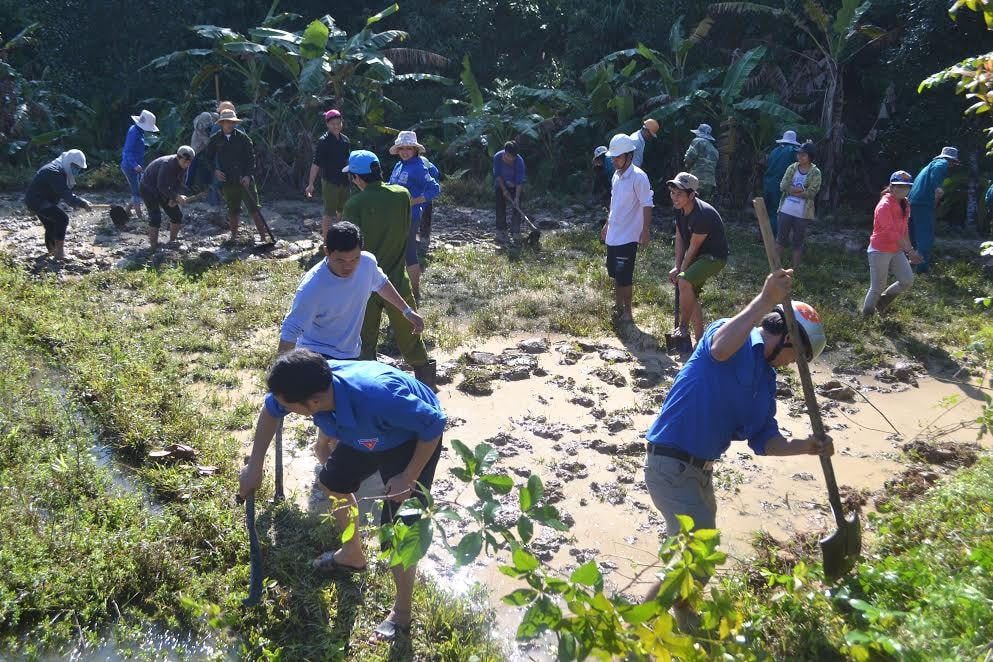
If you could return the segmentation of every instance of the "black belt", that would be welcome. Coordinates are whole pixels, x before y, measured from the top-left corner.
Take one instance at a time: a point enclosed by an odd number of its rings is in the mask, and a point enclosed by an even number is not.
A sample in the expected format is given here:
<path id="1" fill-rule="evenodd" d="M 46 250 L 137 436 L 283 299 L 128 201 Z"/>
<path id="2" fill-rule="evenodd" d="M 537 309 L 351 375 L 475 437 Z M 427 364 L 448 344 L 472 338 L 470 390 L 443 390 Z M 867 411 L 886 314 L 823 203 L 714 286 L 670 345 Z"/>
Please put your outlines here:
<path id="1" fill-rule="evenodd" d="M 673 458 L 705 471 L 710 471 L 713 467 L 714 461 L 701 459 L 693 456 L 683 451 L 673 447 L 650 443 L 648 445 L 648 452 L 652 454 Z"/>

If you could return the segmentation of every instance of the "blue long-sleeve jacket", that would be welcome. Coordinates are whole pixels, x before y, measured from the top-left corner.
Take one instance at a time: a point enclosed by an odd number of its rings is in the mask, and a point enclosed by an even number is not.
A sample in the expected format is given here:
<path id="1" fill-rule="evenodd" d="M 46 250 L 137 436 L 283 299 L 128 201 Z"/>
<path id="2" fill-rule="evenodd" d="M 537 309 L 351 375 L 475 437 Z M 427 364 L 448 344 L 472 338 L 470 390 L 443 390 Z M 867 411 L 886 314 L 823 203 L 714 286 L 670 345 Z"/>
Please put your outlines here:
<path id="1" fill-rule="evenodd" d="M 397 163 L 391 174 L 389 183 L 404 186 L 408 191 L 412 199 L 423 196 L 429 202 L 440 193 L 440 185 L 430 172 L 424 161 L 418 155 L 406 161 L 402 160 Z M 411 218 L 413 223 L 419 221 L 426 203 L 421 203 L 412 206 Z"/>
<path id="2" fill-rule="evenodd" d="M 909 195 L 909 202 L 914 205 L 935 205 L 935 190 L 941 187 L 947 175 L 948 163 L 947 159 L 939 157 L 934 159 L 920 171 L 915 179 Z"/>
<path id="3" fill-rule="evenodd" d="M 144 167 L 144 156 L 145 152 L 144 131 L 136 125 L 132 124 L 127 133 L 123 149 L 122 148 L 121 166 L 129 172 L 134 170 L 136 166 L 140 166 Z"/>

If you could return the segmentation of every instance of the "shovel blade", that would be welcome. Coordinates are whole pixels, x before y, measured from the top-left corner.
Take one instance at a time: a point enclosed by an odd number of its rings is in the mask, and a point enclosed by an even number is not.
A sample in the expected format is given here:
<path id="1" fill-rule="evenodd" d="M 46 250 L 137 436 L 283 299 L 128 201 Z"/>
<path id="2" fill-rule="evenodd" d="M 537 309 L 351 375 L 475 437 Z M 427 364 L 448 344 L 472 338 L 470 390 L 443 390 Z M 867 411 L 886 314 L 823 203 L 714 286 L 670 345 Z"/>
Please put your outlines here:
<path id="1" fill-rule="evenodd" d="M 824 572 L 827 579 L 832 581 L 841 577 L 851 570 L 860 557 L 861 549 L 861 524 L 857 514 L 853 514 L 844 519 L 844 523 L 832 534 L 820 540 L 820 546 L 822 551 Z"/>
<path id="2" fill-rule="evenodd" d="M 127 225 L 129 219 L 128 214 L 124 207 L 119 205 L 113 205 L 110 209 L 110 216 L 113 223 L 117 228 L 122 228 Z"/>
<path id="3" fill-rule="evenodd" d="M 665 333 L 666 352 L 671 352 L 675 351 L 681 354 L 685 354 L 690 352 L 692 348 L 690 338 L 686 336 L 675 336 L 671 333 Z"/>
<path id="4" fill-rule="evenodd" d="M 538 230 L 534 230 L 527 235 L 526 241 L 529 246 L 537 248 L 539 244 L 541 236 L 541 232 Z"/>

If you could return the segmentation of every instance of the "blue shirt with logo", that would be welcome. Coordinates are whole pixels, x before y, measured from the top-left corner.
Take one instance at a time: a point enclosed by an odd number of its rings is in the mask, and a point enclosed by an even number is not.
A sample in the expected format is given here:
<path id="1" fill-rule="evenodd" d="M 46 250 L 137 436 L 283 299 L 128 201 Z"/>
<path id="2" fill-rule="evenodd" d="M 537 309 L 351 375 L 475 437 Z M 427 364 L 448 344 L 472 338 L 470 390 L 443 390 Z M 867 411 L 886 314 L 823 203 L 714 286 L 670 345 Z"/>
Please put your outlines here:
<path id="1" fill-rule="evenodd" d="M 389 183 L 403 186 L 409 191 L 411 198 L 425 197 L 426 202 L 412 206 L 411 218 L 414 223 L 419 221 L 427 203 L 434 199 L 440 192 L 440 185 L 430 172 L 428 165 L 432 165 L 427 159 L 423 159 L 419 156 L 415 156 L 408 160 L 400 160 L 394 168 L 389 179 Z"/>
<path id="2" fill-rule="evenodd" d="M 425 385 L 407 373 L 382 363 L 371 361 L 329 360 L 335 404 L 334 411 L 319 412 L 312 417 L 319 429 L 329 436 L 361 452 L 381 452 L 395 448 L 413 440 L 429 442 L 439 437 L 446 427 L 447 419 L 435 394 Z M 289 413 L 270 392 L 265 398 L 265 408 L 274 418 L 282 418 Z"/>
<path id="3" fill-rule="evenodd" d="M 764 455 L 766 442 L 780 434 L 776 418 L 776 373 L 764 358 L 764 343 L 759 329 L 753 329 L 741 348 L 726 361 L 718 361 L 710 354 L 714 334 L 728 319 L 722 319 L 711 324 L 688 361 L 677 376 L 658 415 L 645 436 L 649 443 L 673 447 L 700 459 L 716 460 L 728 449 L 732 440 L 746 440 L 756 454 Z"/>

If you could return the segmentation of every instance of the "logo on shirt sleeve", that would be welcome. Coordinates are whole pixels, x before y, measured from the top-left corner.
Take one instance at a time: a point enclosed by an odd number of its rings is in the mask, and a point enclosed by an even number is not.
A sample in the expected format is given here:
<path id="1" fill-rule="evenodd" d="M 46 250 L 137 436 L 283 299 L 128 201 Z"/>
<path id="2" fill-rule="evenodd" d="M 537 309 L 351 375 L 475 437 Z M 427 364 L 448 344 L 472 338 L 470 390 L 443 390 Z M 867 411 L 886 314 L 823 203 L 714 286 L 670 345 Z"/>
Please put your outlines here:
<path id="1" fill-rule="evenodd" d="M 370 438 L 366 439 L 359 439 L 357 443 L 364 447 L 370 451 L 374 449 L 378 442 L 378 438 Z"/>

